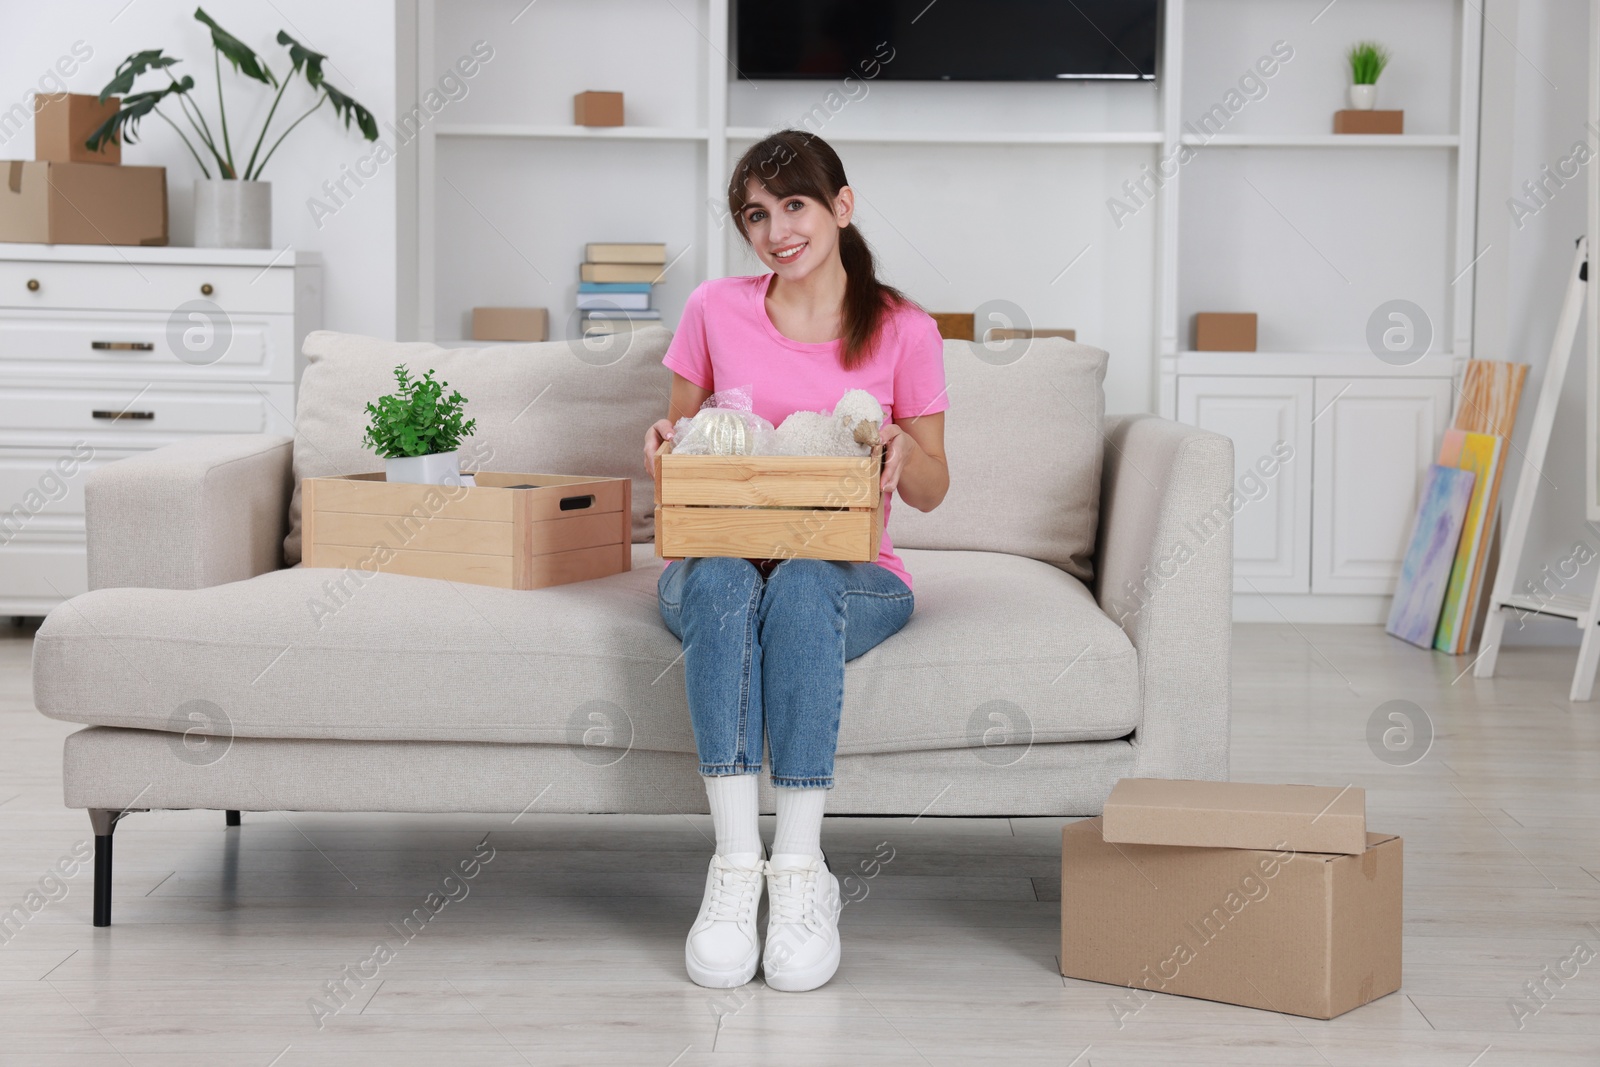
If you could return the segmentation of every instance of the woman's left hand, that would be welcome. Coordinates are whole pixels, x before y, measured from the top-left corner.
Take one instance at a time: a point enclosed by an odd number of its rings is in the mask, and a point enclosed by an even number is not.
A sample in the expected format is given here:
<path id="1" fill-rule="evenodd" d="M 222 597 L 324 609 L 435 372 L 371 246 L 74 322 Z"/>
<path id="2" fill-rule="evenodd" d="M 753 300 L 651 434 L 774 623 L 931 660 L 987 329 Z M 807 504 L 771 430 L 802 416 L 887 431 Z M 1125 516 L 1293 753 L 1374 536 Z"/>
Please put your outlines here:
<path id="1" fill-rule="evenodd" d="M 914 438 L 892 422 L 880 428 L 880 436 L 884 446 L 884 467 L 880 486 L 882 494 L 887 496 L 897 488 L 900 477 L 907 462 L 915 451 L 919 451 L 921 446 Z"/>

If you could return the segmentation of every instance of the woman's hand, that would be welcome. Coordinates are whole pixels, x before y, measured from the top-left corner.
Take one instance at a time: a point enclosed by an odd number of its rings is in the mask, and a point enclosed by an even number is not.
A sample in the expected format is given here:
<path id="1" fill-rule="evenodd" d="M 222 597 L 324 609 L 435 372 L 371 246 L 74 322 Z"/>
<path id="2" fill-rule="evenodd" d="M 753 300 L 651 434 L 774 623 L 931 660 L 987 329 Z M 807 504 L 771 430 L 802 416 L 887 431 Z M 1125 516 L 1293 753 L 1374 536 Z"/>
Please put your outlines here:
<path id="1" fill-rule="evenodd" d="M 664 441 L 672 439 L 673 433 L 673 423 L 666 419 L 660 419 L 647 430 L 644 447 L 645 465 L 653 481 L 655 477 L 655 456 Z"/>
<path id="2" fill-rule="evenodd" d="M 914 453 L 921 451 L 921 447 L 917 440 L 895 424 L 889 423 L 880 428 L 880 434 L 884 447 L 883 472 L 880 485 L 884 496 L 894 492 L 907 462 Z"/>

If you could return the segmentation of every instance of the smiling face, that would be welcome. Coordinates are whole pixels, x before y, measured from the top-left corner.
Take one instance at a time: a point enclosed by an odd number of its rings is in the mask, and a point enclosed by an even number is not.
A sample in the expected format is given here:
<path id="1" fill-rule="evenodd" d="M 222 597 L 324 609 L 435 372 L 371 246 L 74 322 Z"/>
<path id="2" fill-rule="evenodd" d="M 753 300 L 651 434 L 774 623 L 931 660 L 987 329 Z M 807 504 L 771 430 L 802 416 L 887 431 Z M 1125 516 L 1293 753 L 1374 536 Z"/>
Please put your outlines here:
<path id="1" fill-rule="evenodd" d="M 760 259 L 782 279 L 798 280 L 830 262 L 838 262 L 839 233 L 850 221 L 853 210 L 853 194 L 848 186 L 842 186 L 831 205 L 800 194 L 779 199 L 752 179 L 746 186 L 746 201 L 742 214 L 748 239 Z"/>

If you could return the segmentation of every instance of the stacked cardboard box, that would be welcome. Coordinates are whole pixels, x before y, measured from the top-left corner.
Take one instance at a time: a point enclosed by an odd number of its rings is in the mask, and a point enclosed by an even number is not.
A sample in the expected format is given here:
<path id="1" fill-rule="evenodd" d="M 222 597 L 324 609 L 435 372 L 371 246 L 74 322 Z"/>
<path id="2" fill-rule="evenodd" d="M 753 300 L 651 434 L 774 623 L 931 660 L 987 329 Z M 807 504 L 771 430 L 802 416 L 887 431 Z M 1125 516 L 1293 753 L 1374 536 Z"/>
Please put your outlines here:
<path id="1" fill-rule="evenodd" d="M 580 319 L 580 331 L 583 336 L 617 332 L 660 320 L 662 314 L 651 305 L 652 286 L 659 280 L 667 261 L 665 243 L 591 243 L 586 246 L 585 261 L 580 267 L 580 281 L 576 304 Z"/>
<path id="2" fill-rule="evenodd" d="M 1398 989 L 1401 981 L 1402 841 L 1398 836 L 1366 832 L 1363 790 L 1310 786 L 1125 779 L 1116 784 L 1101 817 L 1070 824 L 1063 830 L 1062 975 L 1126 987 L 1111 1003 L 1119 1022 L 1137 1013 L 1159 993 L 1176 994 L 1322 1019 L 1329 1019 Z"/>
<path id="3" fill-rule="evenodd" d="M 92 132 L 118 109 L 121 99 L 110 98 L 102 104 L 94 95 L 38 94 L 35 98 L 35 161 L 8 160 L 0 165 L 0 241 L 60 244 L 165 245 L 169 241 L 165 168 L 120 166 L 120 145 L 113 141 L 100 152 L 91 152 L 84 143 Z"/>

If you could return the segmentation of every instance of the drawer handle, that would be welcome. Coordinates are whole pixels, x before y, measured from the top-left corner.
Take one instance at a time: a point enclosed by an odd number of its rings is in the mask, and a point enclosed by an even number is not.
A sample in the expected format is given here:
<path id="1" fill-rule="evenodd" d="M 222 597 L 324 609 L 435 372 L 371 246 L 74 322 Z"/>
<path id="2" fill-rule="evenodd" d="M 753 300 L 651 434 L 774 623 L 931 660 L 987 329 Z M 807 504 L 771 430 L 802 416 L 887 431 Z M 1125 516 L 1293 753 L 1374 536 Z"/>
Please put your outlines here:
<path id="1" fill-rule="evenodd" d="M 153 420 L 156 414 L 151 411 L 127 411 L 119 412 L 107 410 L 93 410 L 92 415 L 93 419 L 114 421 L 121 420 Z"/>
<path id="2" fill-rule="evenodd" d="M 592 495 L 563 497 L 559 504 L 559 510 L 564 511 L 586 509 L 593 505 L 596 498 Z"/>
<path id="3" fill-rule="evenodd" d="M 200 287 L 200 291 L 202 295 L 209 296 L 213 294 L 214 290 L 213 286 L 209 283 L 203 283 Z"/>
<path id="4" fill-rule="evenodd" d="M 36 279 L 29 279 L 26 284 L 27 289 L 31 292 L 36 292 L 40 290 L 40 282 Z"/>
<path id="5" fill-rule="evenodd" d="M 154 344 L 150 342 L 110 341 L 91 341 L 91 349 L 99 351 L 154 351 Z"/>

